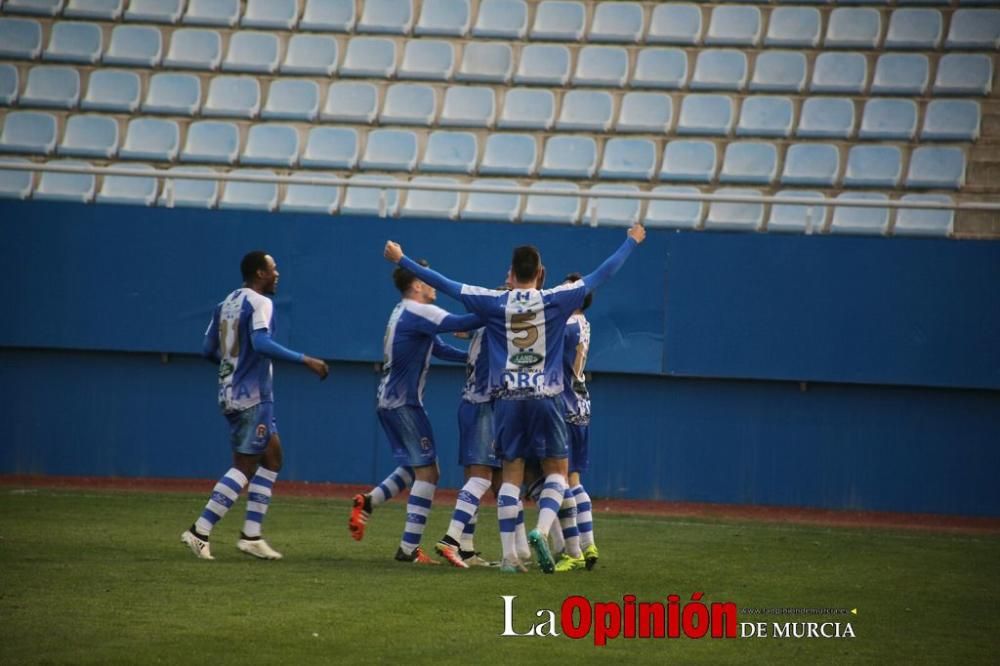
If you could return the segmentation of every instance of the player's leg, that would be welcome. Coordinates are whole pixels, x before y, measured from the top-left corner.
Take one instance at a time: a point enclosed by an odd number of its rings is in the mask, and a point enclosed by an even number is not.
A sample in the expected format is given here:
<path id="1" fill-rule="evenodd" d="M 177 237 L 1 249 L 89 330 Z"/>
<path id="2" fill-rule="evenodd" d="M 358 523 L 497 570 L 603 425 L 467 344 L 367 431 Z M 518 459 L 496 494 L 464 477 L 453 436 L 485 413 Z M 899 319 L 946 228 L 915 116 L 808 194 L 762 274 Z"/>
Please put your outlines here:
<path id="1" fill-rule="evenodd" d="M 363 539 L 365 528 L 375 508 L 389 500 L 411 486 L 414 480 L 413 471 L 409 466 L 398 466 L 389 476 L 367 493 L 355 495 L 352 502 L 352 509 L 349 519 L 349 528 L 352 538 L 359 541 Z"/>
<path id="2" fill-rule="evenodd" d="M 524 471 L 524 462 L 521 450 L 523 440 L 522 401 L 508 400 L 497 400 L 494 404 L 494 429 L 496 445 L 502 459 L 501 485 L 497 500 L 497 511 L 502 551 L 501 571 L 510 573 L 524 571 L 516 550 L 515 533 L 517 518 L 520 504 L 519 500 Z"/>
<path id="3" fill-rule="evenodd" d="M 538 563 L 544 573 L 553 573 L 555 565 L 547 541 L 550 530 L 557 518 L 559 509 L 563 502 L 567 486 L 568 464 L 568 436 L 560 404 L 555 399 L 531 400 L 530 435 L 532 444 L 541 460 L 542 470 L 545 480 L 539 500 L 539 514 L 536 528 L 529 533 L 528 540 L 535 552 Z"/>
<path id="4" fill-rule="evenodd" d="M 282 465 L 283 451 L 274 416 L 272 403 L 262 403 L 259 407 L 257 421 L 254 427 L 254 449 L 262 452 L 258 455 L 251 457 L 245 456 L 238 452 L 240 469 L 250 478 L 248 491 L 245 521 L 237 546 L 244 553 L 263 559 L 281 559 L 282 555 L 271 547 L 261 536 L 261 527 L 268 510 L 274 485 Z"/>
<path id="5" fill-rule="evenodd" d="M 570 484 L 577 503 L 577 520 L 580 533 L 580 543 L 587 569 L 592 570 L 599 558 L 599 552 L 594 537 L 592 510 L 592 501 L 584 486 L 582 485 L 579 471 L 570 473 Z"/>
<path id="6" fill-rule="evenodd" d="M 405 406 L 392 410 L 391 420 L 393 435 L 391 439 L 397 462 L 413 468 L 414 479 L 408 499 L 406 521 L 400 544 L 395 557 L 399 561 L 412 562 L 420 564 L 439 564 L 426 555 L 420 547 L 421 540 L 432 505 L 437 483 L 439 479 L 439 470 L 431 425 L 425 411 L 420 407 Z"/>
<path id="7" fill-rule="evenodd" d="M 568 482 L 564 495 L 564 499 L 559 512 L 561 530 L 554 530 L 553 535 L 560 533 L 565 543 L 565 550 L 556 566 L 556 571 L 563 572 L 584 568 L 585 561 L 581 548 L 578 523 L 578 509 L 575 496 L 572 492 L 572 483 Z M 567 430 L 569 437 L 569 457 L 567 478 L 571 476 L 581 446 L 580 442 L 584 435 L 583 426 L 572 424 L 567 424 Z"/>

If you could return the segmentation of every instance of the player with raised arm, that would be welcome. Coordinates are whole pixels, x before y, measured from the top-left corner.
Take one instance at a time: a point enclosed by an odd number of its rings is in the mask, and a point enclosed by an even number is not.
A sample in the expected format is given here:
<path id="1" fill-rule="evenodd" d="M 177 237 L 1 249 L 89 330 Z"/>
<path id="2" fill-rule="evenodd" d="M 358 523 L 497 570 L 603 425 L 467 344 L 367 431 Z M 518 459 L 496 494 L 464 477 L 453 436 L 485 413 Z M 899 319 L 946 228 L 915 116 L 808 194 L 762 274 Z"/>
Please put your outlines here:
<path id="1" fill-rule="evenodd" d="M 537 526 L 528 536 L 544 573 L 554 572 L 554 563 L 546 539 L 564 497 L 567 484 L 568 436 L 559 395 L 564 390 L 562 362 L 565 324 L 572 313 L 581 306 L 586 296 L 614 275 L 635 247 L 645 239 L 645 229 L 638 223 L 629 229 L 623 245 L 593 272 L 580 281 L 545 290 L 537 290 L 537 281 L 544 271 L 538 250 L 530 245 L 514 248 L 510 271 L 511 291 L 498 291 L 457 283 L 408 259 L 398 244 L 388 240 L 384 250 L 385 258 L 416 274 L 420 279 L 462 302 L 468 310 L 484 317 L 490 361 L 490 386 L 494 399 L 495 436 L 503 458 L 503 482 L 498 500 L 498 514 L 504 558 L 501 569 L 507 573 L 524 570 L 516 554 L 514 531 L 525 457 L 531 455 L 539 457 L 546 479 L 540 500 Z"/>
<path id="2" fill-rule="evenodd" d="M 439 564 L 422 551 L 420 543 L 433 500 L 439 476 L 434 438 L 430 422 L 423 406 L 423 392 L 432 354 L 445 360 L 465 362 L 467 352 L 443 343 L 437 334 L 442 332 L 465 331 L 481 327 L 483 322 L 477 315 L 453 315 L 432 304 L 436 298 L 435 288 L 419 279 L 412 271 L 398 266 L 393 273 L 393 281 L 402 297 L 391 313 L 384 338 L 383 374 L 377 392 L 377 415 L 399 466 L 388 478 L 369 492 L 355 497 L 349 521 L 349 528 L 354 539 L 361 540 L 367 523 L 374 508 L 411 484 L 404 530 L 395 560 L 420 564 Z"/>
<path id="3" fill-rule="evenodd" d="M 274 414 L 272 384 L 273 376 L 272 359 L 304 364 L 322 379 L 328 376 L 328 367 L 324 361 L 288 349 L 274 341 L 273 304 L 269 296 L 276 292 L 279 275 L 274 259 L 263 251 L 253 251 L 244 256 L 241 262 L 243 286 L 230 294 L 216 307 L 203 341 L 203 356 L 218 364 L 219 405 L 229 424 L 231 444 L 233 448 L 233 465 L 218 481 L 205 508 L 194 524 L 180 536 L 198 558 L 212 560 L 209 541 L 212 529 L 234 504 L 242 490 L 249 483 L 246 517 L 237 547 L 240 551 L 262 559 L 279 559 L 283 556 L 261 537 L 261 525 L 268 509 L 274 484 L 282 463 L 282 447 Z"/>

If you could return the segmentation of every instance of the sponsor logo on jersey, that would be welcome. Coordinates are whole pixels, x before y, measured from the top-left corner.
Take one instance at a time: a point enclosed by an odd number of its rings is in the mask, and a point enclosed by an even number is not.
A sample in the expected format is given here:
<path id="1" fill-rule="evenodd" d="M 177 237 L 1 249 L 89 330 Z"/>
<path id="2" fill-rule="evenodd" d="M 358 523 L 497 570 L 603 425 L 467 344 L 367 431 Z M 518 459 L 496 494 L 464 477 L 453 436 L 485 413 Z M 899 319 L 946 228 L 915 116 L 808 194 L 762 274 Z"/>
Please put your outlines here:
<path id="1" fill-rule="evenodd" d="M 537 353 L 529 351 L 521 351 L 510 356 L 510 362 L 519 366 L 532 366 L 542 362 L 544 357 Z"/>

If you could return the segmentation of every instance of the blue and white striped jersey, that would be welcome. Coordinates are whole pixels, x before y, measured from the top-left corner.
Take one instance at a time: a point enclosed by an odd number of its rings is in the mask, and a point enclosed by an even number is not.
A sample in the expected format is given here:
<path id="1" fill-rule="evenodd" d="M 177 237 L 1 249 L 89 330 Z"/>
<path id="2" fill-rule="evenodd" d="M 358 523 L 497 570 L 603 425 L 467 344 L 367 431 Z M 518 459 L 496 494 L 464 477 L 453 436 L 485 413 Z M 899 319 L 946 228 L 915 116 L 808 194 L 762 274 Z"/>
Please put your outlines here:
<path id="1" fill-rule="evenodd" d="M 590 398 L 584 374 L 590 343 L 590 325 L 583 312 L 571 316 L 567 322 L 564 352 L 564 399 L 566 422 L 578 425 L 588 425 L 590 421 Z"/>
<path id="2" fill-rule="evenodd" d="M 470 341 L 466 363 L 466 381 L 462 393 L 462 399 L 471 403 L 484 403 L 492 400 L 489 384 L 489 366 L 488 349 L 485 343 L 485 328 L 479 328 L 472 333 Z"/>
<path id="3" fill-rule="evenodd" d="M 251 342 L 253 331 L 266 330 L 273 334 L 274 330 L 272 301 L 267 297 L 251 289 L 244 287 L 234 291 L 216 307 L 205 335 L 218 339 L 219 369 L 219 381 L 218 402 L 224 413 L 243 411 L 260 403 L 273 401 L 273 370 L 271 360 L 256 350 Z"/>

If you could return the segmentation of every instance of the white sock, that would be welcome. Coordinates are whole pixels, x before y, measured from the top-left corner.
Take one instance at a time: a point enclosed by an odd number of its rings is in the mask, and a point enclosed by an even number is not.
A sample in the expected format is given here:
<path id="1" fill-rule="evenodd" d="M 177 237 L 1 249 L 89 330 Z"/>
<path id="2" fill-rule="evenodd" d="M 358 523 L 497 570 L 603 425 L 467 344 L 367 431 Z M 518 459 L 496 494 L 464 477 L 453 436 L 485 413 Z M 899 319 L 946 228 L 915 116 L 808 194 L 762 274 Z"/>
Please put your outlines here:
<path id="1" fill-rule="evenodd" d="M 426 525 L 427 517 L 430 512 L 436 487 L 435 484 L 418 480 L 413 482 L 407 506 L 407 517 L 400 545 L 404 553 L 409 554 L 419 545 Z"/>
<path id="2" fill-rule="evenodd" d="M 411 467 L 399 466 L 390 475 L 372 490 L 369 494 L 373 508 L 382 504 L 400 493 L 404 489 L 409 487 L 414 483 L 414 478 Z"/>
<path id="3" fill-rule="evenodd" d="M 565 542 L 565 552 L 572 557 L 577 558 L 582 557 L 579 533 L 577 522 L 577 508 L 575 499 L 570 489 L 566 488 L 564 492 L 564 499 L 559 512 L 559 517 L 561 530 L 553 530 L 553 534 L 560 533 Z"/>
<path id="4" fill-rule="evenodd" d="M 274 484 L 279 473 L 259 466 L 254 476 L 250 481 L 248 492 L 246 515 L 243 530 L 245 536 L 251 538 L 259 538 L 261 534 L 261 526 L 268 510 Z"/>
<path id="5" fill-rule="evenodd" d="M 196 531 L 203 536 L 209 536 L 216 523 L 224 516 L 237 500 L 240 493 L 248 481 L 245 475 L 236 468 L 230 468 L 219 480 L 214 487 L 210 498 L 194 526 Z"/>
<path id="6" fill-rule="evenodd" d="M 477 512 L 481 498 L 490 487 L 490 481 L 480 477 L 470 477 L 457 495 L 456 503 L 451 522 L 446 534 L 457 542 L 461 540 L 465 529 Z"/>
<path id="7" fill-rule="evenodd" d="M 503 558 L 511 561 L 517 557 L 517 551 L 515 547 L 515 533 L 519 501 L 518 503 L 519 487 L 510 483 L 505 483 L 501 486 L 497 502 L 498 517 Z"/>
<path id="8" fill-rule="evenodd" d="M 551 474 L 546 477 L 545 483 L 539 501 L 539 512 L 537 528 L 543 537 L 547 537 L 557 517 L 559 509 L 563 501 L 566 484 L 565 478 L 559 474 Z"/>
<path id="9" fill-rule="evenodd" d="M 592 509 L 592 501 L 582 484 L 574 487 L 573 492 L 576 499 L 577 511 L 577 522 L 579 530 L 581 548 L 585 548 L 595 543 L 593 526 Z"/>
<path id="10" fill-rule="evenodd" d="M 526 560 L 530 560 L 531 556 L 531 550 L 527 538 L 526 529 L 524 523 L 524 508 L 522 499 L 517 501 L 517 515 L 515 529 L 515 537 L 516 551 L 520 559 Z"/>

